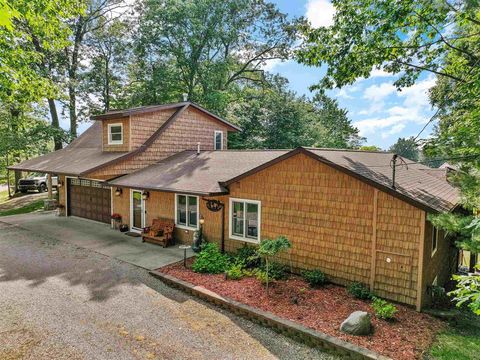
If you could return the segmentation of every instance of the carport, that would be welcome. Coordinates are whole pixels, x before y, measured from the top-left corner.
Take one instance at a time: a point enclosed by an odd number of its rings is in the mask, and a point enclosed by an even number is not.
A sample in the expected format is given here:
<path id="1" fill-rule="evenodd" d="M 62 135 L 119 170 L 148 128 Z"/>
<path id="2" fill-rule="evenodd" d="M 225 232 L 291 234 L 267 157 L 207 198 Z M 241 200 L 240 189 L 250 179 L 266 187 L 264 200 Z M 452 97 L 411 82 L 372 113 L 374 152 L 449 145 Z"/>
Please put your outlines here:
<path id="1" fill-rule="evenodd" d="M 97 222 L 75 217 L 56 217 L 53 212 L 45 212 L 1 217 L 0 221 L 6 223 L 20 226 L 32 232 L 44 235 L 79 246 L 128 263 L 150 270 L 183 260 L 184 251 L 176 246 L 165 248 L 150 243 L 142 243 L 140 237 L 132 237 L 111 229 L 108 225 Z M 189 251 L 186 256 L 192 256 L 193 252 Z"/>

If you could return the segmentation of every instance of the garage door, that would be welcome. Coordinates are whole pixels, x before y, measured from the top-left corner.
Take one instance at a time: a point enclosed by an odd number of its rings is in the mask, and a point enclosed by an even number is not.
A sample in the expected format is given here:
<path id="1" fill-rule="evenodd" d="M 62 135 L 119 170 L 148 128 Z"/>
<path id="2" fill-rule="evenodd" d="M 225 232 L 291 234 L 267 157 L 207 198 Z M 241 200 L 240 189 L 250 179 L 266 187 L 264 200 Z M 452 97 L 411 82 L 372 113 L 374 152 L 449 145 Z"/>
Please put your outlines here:
<path id="1" fill-rule="evenodd" d="M 68 215 L 81 217 L 110 224 L 111 214 L 111 191 L 109 187 L 100 182 L 86 179 L 68 179 Z"/>

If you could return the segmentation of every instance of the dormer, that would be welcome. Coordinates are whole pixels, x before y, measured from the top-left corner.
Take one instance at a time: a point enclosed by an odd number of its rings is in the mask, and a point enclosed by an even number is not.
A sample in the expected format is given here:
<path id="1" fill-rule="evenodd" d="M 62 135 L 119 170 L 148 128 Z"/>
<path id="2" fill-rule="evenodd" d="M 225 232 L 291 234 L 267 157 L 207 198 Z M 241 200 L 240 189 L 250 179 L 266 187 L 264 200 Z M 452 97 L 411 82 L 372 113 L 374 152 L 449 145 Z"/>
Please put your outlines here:
<path id="1" fill-rule="evenodd" d="M 103 120 L 103 150 L 108 152 L 112 151 L 116 151 L 123 152 L 130 151 L 130 117 L 122 118 Z"/>
<path id="2" fill-rule="evenodd" d="M 228 132 L 240 131 L 238 127 L 195 104 L 188 102 L 181 103 L 142 107 L 123 110 L 111 111 L 105 114 L 93 116 L 92 120 L 102 121 L 102 149 L 104 153 L 119 152 L 126 153 L 96 168 L 89 176 L 100 178 L 119 176 L 149 165 L 184 150 L 196 150 L 199 144 L 201 151 L 212 150 L 222 151 L 227 149 Z"/>

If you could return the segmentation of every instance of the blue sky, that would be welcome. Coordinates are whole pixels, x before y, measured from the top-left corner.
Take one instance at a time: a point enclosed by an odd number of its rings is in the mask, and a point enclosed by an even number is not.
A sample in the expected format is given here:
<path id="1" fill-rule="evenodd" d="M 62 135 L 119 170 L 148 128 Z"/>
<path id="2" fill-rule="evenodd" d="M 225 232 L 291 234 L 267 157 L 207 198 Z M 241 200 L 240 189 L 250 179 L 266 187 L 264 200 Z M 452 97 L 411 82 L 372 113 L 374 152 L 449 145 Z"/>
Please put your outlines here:
<path id="1" fill-rule="evenodd" d="M 423 74 L 415 85 L 398 92 L 393 85 L 396 78 L 381 70 L 374 70 L 369 79 L 361 79 L 352 85 L 341 89 L 329 92 L 330 96 L 337 99 L 340 105 L 349 111 L 349 117 L 367 140 L 368 145 L 376 145 L 386 149 L 400 137 L 416 136 L 433 113 L 431 106 L 428 101 L 428 89 L 434 84 L 435 78 L 427 74 Z M 270 0 L 276 4 L 281 11 L 292 16 L 304 16 L 315 26 L 330 25 L 335 10 L 328 0 Z M 292 61 L 282 63 L 274 62 L 267 65 L 267 70 L 278 73 L 287 78 L 292 89 L 298 93 L 310 96 L 309 86 L 317 82 L 322 76 L 324 69 L 304 66 Z M 432 129 L 431 125 L 422 134 L 423 138 L 429 135 Z"/>
<path id="2" fill-rule="evenodd" d="M 367 137 L 367 145 L 376 145 L 384 149 L 396 142 L 399 137 L 415 136 L 434 113 L 428 101 L 428 89 L 434 84 L 435 78 L 428 74 L 423 74 L 414 86 L 398 92 L 393 85 L 396 78 L 381 70 L 375 69 L 368 79 L 360 79 L 354 84 L 341 89 L 336 89 L 329 92 L 330 96 L 338 100 L 340 106 L 348 110 L 348 116 L 359 130 L 362 136 Z M 267 64 L 265 68 L 271 72 L 280 74 L 288 79 L 292 90 L 301 95 L 312 96 L 308 88 L 319 81 L 326 69 L 304 66 L 291 60 L 286 62 L 273 61 Z M 304 16 L 315 26 L 327 26 L 331 24 L 335 9 L 328 0 L 270 0 L 278 6 L 280 10 L 292 17 Z M 61 117 L 61 127 L 68 128 L 68 119 Z M 432 124 L 422 133 L 422 137 L 427 137 L 432 129 Z M 90 124 L 81 123 L 79 127 L 79 133 L 83 132 Z"/>

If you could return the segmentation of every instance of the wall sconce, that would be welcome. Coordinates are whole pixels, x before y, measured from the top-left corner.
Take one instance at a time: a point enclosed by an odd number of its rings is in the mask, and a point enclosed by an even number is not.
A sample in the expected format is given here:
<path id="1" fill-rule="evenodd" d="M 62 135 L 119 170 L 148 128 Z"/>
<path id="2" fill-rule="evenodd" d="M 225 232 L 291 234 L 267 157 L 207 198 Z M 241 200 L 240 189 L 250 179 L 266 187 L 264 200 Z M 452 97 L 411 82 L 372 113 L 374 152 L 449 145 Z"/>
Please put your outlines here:
<path id="1" fill-rule="evenodd" d="M 63 185 L 63 181 L 59 181 L 58 180 L 57 187 L 61 188 L 64 184 Z"/>
<path id="2" fill-rule="evenodd" d="M 145 200 L 147 200 L 149 197 L 149 192 L 147 191 L 143 191 L 142 195 L 142 199 Z"/>
<path id="3" fill-rule="evenodd" d="M 115 196 L 120 196 L 122 193 L 122 189 L 117 187 L 115 191 Z"/>
<path id="4" fill-rule="evenodd" d="M 202 225 L 205 223 L 205 220 L 203 216 L 200 216 L 199 222 L 201 226 Z"/>

